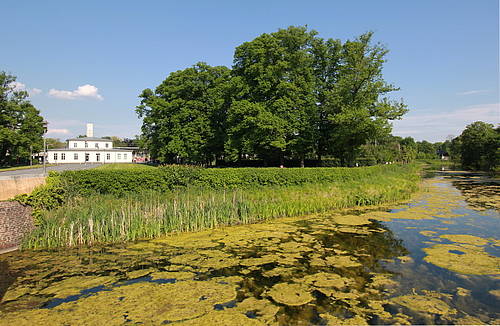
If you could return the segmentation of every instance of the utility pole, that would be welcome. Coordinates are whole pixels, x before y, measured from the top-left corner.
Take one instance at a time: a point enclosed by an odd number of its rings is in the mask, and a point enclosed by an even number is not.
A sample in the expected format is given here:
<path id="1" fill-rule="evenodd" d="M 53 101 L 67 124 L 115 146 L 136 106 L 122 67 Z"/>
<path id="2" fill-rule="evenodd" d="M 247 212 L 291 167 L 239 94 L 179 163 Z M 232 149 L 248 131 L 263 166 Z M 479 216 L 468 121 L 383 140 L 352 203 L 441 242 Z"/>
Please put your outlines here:
<path id="1" fill-rule="evenodd" d="M 43 146 L 44 154 L 43 161 L 44 175 L 46 175 L 46 160 L 47 156 L 46 149 L 46 140 L 47 139 L 43 138 Z"/>

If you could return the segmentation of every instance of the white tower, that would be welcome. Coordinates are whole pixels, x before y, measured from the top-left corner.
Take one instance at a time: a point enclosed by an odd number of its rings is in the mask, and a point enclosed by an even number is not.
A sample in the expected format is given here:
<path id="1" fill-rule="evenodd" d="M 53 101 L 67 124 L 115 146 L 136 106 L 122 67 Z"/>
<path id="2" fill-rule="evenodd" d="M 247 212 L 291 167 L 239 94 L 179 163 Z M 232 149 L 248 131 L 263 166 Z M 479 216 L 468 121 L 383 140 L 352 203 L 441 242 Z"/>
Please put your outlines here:
<path id="1" fill-rule="evenodd" d="M 86 136 L 89 137 L 93 137 L 93 124 L 91 123 L 87 123 L 87 129 Z"/>

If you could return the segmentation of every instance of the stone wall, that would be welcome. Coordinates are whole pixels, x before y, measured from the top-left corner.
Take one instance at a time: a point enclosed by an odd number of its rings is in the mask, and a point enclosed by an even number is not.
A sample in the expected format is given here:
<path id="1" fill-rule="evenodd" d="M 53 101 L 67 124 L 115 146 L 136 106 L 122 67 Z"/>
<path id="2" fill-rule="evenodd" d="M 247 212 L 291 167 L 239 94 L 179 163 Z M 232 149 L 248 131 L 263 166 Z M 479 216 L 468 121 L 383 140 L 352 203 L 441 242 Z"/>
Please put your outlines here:
<path id="1" fill-rule="evenodd" d="M 15 247 L 19 245 L 24 235 L 31 231 L 34 228 L 33 221 L 31 214 L 31 208 L 23 205 L 15 201 L 5 201 L 0 203 L 0 249 Z"/>

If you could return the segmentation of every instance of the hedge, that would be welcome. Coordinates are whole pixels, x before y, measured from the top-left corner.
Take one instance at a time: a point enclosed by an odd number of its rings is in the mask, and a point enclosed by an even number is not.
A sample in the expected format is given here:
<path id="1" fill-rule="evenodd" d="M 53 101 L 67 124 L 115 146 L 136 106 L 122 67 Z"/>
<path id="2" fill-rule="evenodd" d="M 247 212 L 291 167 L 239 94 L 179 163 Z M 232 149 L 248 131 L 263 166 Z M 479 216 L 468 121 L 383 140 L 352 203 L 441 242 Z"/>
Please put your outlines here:
<path id="1" fill-rule="evenodd" d="M 369 167 L 351 168 L 236 168 L 208 169 L 185 166 L 166 166 L 153 169 L 146 169 L 142 170 L 125 168 L 113 170 L 95 169 L 76 171 L 66 171 L 57 174 L 67 192 L 71 195 L 81 195 L 85 196 L 93 193 L 121 195 L 132 192 L 139 192 L 145 190 L 166 191 L 181 187 L 191 186 L 203 188 L 246 188 L 258 186 L 288 186 L 312 183 L 328 183 L 362 179 L 377 174 L 383 174 L 393 171 L 401 171 L 404 167 L 400 165 L 386 165 Z"/>

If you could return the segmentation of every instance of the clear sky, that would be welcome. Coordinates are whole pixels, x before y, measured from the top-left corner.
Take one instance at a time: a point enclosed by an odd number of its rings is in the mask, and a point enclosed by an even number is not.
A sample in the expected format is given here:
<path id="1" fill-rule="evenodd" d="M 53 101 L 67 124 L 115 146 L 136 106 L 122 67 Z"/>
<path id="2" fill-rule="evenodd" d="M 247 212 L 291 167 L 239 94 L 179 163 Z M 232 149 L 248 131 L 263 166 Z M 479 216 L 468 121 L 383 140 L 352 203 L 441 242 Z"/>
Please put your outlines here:
<path id="1" fill-rule="evenodd" d="M 385 79 L 402 89 L 390 96 L 404 99 L 411 111 L 401 120 L 394 123 L 394 135 L 411 136 L 418 140 L 441 141 L 450 135 L 459 135 L 466 125 L 477 120 L 500 123 L 499 76 L 499 0 L 421 0 L 407 1 L 395 0 L 279 1 L 275 0 L 229 1 L 51 1 L 16 1 L 2 2 L 1 11 L 3 29 L 0 50 L 0 69 L 17 76 L 20 88 L 25 87 L 31 94 L 31 100 L 50 124 L 48 136 L 64 139 L 85 133 L 85 122 L 95 122 L 95 136 L 114 135 L 128 138 L 140 133 L 141 122 L 133 110 L 139 102 L 138 96 L 143 89 L 155 87 L 172 72 L 203 61 L 211 65 L 231 66 L 235 47 L 260 35 L 293 25 L 305 25 L 318 31 L 320 37 L 347 40 L 370 30 L 375 32 L 374 39 L 390 49 L 384 71 Z"/>

